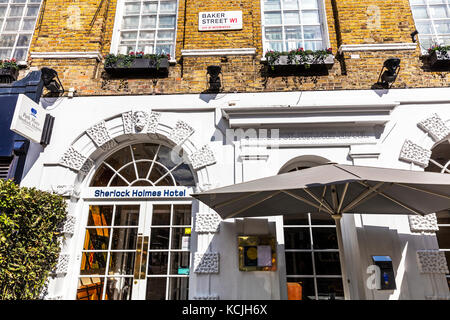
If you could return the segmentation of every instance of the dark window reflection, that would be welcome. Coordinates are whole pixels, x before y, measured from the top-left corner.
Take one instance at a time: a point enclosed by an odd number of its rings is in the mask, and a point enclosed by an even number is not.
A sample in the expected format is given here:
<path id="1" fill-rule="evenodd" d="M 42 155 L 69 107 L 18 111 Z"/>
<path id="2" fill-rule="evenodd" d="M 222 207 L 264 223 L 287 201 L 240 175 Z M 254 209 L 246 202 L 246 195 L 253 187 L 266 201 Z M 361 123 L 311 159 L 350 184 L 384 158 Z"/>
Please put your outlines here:
<path id="1" fill-rule="evenodd" d="M 175 275 L 178 274 L 182 274 L 179 272 L 183 272 L 184 271 L 179 269 L 188 269 L 189 267 L 189 259 L 190 253 L 188 252 L 172 252 L 171 255 L 171 266 L 170 273 Z"/>
<path id="2" fill-rule="evenodd" d="M 316 225 L 335 225 L 334 219 L 327 213 L 322 212 L 320 213 L 312 213 L 311 216 L 311 224 Z"/>
<path id="3" fill-rule="evenodd" d="M 116 170 L 118 170 L 123 166 L 128 163 L 132 161 L 131 151 L 129 146 L 123 148 L 116 152 L 108 158 L 105 162 L 109 164 L 111 166 Z"/>
<path id="4" fill-rule="evenodd" d="M 341 273 L 339 256 L 339 252 L 315 252 L 314 254 L 315 258 L 315 262 L 316 274 L 323 275 L 340 275 Z"/>
<path id="5" fill-rule="evenodd" d="M 302 228 L 304 227 L 297 227 L 293 228 L 285 227 L 284 230 L 285 249 L 311 249 L 310 229 L 308 227 Z"/>
<path id="6" fill-rule="evenodd" d="M 191 223 L 191 205 L 174 205 L 173 208 L 174 208 L 173 225 L 190 225 Z"/>
<path id="7" fill-rule="evenodd" d="M 438 212 L 436 213 L 437 221 L 438 224 L 450 224 L 450 212 L 447 210 L 443 210 L 445 211 Z"/>
<path id="8" fill-rule="evenodd" d="M 113 236 L 111 249 L 114 250 L 132 250 L 136 249 L 137 235 L 137 228 L 114 228 L 113 231 Z"/>
<path id="9" fill-rule="evenodd" d="M 154 205 L 153 207 L 152 224 L 153 226 L 160 225 L 169 225 L 170 223 L 170 205 Z"/>
<path id="10" fill-rule="evenodd" d="M 80 275 L 104 275 L 106 271 L 107 252 L 83 252 L 82 255 L 82 259 L 80 271 Z"/>
<path id="11" fill-rule="evenodd" d="M 139 222 L 139 212 L 140 206 L 138 205 L 128 205 L 124 206 L 116 206 L 116 209 L 114 223 L 115 226 L 137 226 Z"/>
<path id="12" fill-rule="evenodd" d="M 338 247 L 337 239 L 336 228 L 332 227 L 328 228 L 321 228 L 313 227 L 312 230 L 313 240 L 313 244 L 315 249 L 337 249 Z"/>
<path id="13" fill-rule="evenodd" d="M 86 229 L 85 240 L 83 249 L 86 250 L 108 250 L 109 242 L 110 228 L 94 228 L 96 229 L 88 228 L 90 229 Z"/>
<path id="14" fill-rule="evenodd" d="M 135 252 L 110 252 L 110 262 L 108 274 L 111 275 L 132 275 L 134 270 L 133 271 L 134 266 Z"/>
<path id="15" fill-rule="evenodd" d="M 340 299 L 340 300 L 344 299 L 344 294 L 343 289 L 342 278 L 318 278 L 317 280 L 318 296 L 319 299 L 332 300 L 336 299 Z"/>
<path id="16" fill-rule="evenodd" d="M 168 260 L 168 252 L 150 252 L 148 255 L 148 274 L 151 275 L 163 274 L 167 274 Z"/>
<path id="17" fill-rule="evenodd" d="M 118 278 L 107 278 L 106 289 L 105 300 L 131 300 L 133 283 L 133 278 L 129 277 L 122 277 Z"/>
<path id="18" fill-rule="evenodd" d="M 92 181 L 90 186 L 106 187 L 114 173 L 111 169 L 104 164 L 102 164 L 96 171 L 95 175 Z"/>
<path id="19" fill-rule="evenodd" d="M 149 300 L 165 300 L 166 290 L 166 286 L 167 278 L 163 277 L 160 278 L 150 277 L 148 279 L 147 277 L 146 295 L 146 299 Z"/>
<path id="20" fill-rule="evenodd" d="M 315 300 L 315 296 L 314 279 L 312 278 L 306 278 L 288 277 L 286 282 L 298 283 L 301 285 L 302 289 L 302 300 Z"/>
<path id="21" fill-rule="evenodd" d="M 286 265 L 286 269 L 287 275 L 313 275 L 312 256 L 310 252 L 285 252 Z"/>
<path id="22" fill-rule="evenodd" d="M 309 223 L 308 217 L 308 213 L 298 213 L 300 214 L 287 215 L 283 217 L 285 226 L 286 225 L 308 225 Z"/>
<path id="23" fill-rule="evenodd" d="M 168 249 L 169 247 L 169 228 L 152 228 L 151 230 L 150 245 L 150 249 Z"/>
<path id="24" fill-rule="evenodd" d="M 189 286 L 189 278 L 187 277 L 171 277 L 173 278 L 169 278 L 169 300 L 187 300 L 188 298 Z"/>
<path id="25" fill-rule="evenodd" d="M 113 207 L 112 205 L 108 206 L 99 206 L 93 205 L 89 207 L 88 226 L 111 226 L 112 219 Z"/>
<path id="26" fill-rule="evenodd" d="M 172 228 L 172 241 L 171 248 L 174 249 L 184 249 L 183 246 L 184 241 L 189 242 L 190 240 L 190 235 L 185 233 L 187 228 Z M 189 246 L 189 243 L 185 243 L 185 246 Z"/>
<path id="27" fill-rule="evenodd" d="M 80 277 L 78 282 L 77 295 L 77 300 L 102 300 L 103 291 L 104 283 L 104 278 L 96 277 Z"/>
<path id="28" fill-rule="evenodd" d="M 438 232 L 436 232 L 436 236 L 438 241 L 439 247 L 439 248 L 444 249 L 450 249 L 450 227 L 446 227 L 440 226 Z"/>

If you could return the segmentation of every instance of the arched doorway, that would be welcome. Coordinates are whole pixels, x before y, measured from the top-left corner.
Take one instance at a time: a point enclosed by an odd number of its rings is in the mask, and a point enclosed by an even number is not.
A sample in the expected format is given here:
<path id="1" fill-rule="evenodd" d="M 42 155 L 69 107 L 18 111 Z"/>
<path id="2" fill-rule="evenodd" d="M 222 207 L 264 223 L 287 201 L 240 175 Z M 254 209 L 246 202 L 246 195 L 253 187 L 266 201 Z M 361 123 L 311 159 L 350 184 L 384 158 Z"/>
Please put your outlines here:
<path id="1" fill-rule="evenodd" d="M 87 220 L 82 248 L 80 269 L 77 291 L 77 300 L 115 300 L 146 299 L 158 300 L 187 299 L 189 286 L 190 252 L 189 247 L 192 223 L 191 208 L 191 199 L 181 194 L 177 197 L 176 190 L 195 186 L 196 182 L 190 166 L 186 161 L 182 150 L 177 152 L 163 144 L 145 143 L 135 143 L 121 148 L 105 159 L 99 166 L 92 178 L 89 186 L 100 194 L 114 195 L 107 199 L 90 199 L 86 201 Z M 164 197 L 165 192 L 171 194 L 170 198 Z M 133 198 L 134 191 L 138 196 Z"/>
<path id="2" fill-rule="evenodd" d="M 292 215 L 284 216 L 283 220 L 284 226 L 285 256 L 286 266 L 286 277 L 287 283 L 300 283 L 302 290 L 302 299 L 307 300 L 334 299 L 344 299 L 344 294 L 339 255 L 339 250 L 336 232 L 336 226 L 332 217 L 325 213 L 306 213 L 300 212 L 296 215 Z M 279 174 L 303 169 L 324 164 L 329 160 L 320 157 L 312 156 L 303 156 L 294 159 L 285 164 L 280 170 Z"/>
<path id="3" fill-rule="evenodd" d="M 432 152 L 429 164 L 425 171 L 445 173 L 450 173 L 450 143 L 447 139 L 437 144 L 432 148 Z M 439 229 L 436 233 L 436 235 L 439 247 L 439 251 L 444 252 L 446 259 L 448 265 L 450 265 L 450 209 L 438 212 L 436 212 L 437 224 Z M 450 289 L 450 276 L 448 273 L 446 276 L 449 287 Z"/>

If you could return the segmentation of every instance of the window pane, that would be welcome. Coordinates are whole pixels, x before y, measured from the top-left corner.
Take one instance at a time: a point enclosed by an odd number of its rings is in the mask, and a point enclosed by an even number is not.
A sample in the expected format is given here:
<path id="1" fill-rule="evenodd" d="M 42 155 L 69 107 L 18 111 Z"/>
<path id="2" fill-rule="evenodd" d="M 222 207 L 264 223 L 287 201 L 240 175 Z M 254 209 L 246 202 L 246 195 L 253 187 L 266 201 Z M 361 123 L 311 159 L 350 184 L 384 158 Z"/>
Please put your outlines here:
<path id="1" fill-rule="evenodd" d="M 286 271 L 287 275 L 313 275 L 312 258 L 312 254 L 309 252 L 285 252 L 286 266 Z"/>
<path id="2" fill-rule="evenodd" d="M 439 248 L 444 249 L 450 249 L 450 227 L 444 227 L 440 226 L 438 232 L 436 232 L 436 236 L 438 241 Z"/>
<path id="3" fill-rule="evenodd" d="M 4 27 L 4 31 L 18 31 L 19 29 L 19 27 L 20 19 L 16 18 L 9 18 L 11 19 L 6 19 L 6 22 Z"/>
<path id="4" fill-rule="evenodd" d="M 90 206 L 89 209 L 88 226 L 110 226 L 112 221 L 112 217 L 113 207 L 112 205 L 110 206 Z"/>
<path id="5" fill-rule="evenodd" d="M 332 227 L 328 228 L 320 228 L 314 227 L 313 229 L 312 227 L 312 232 L 314 248 L 317 249 L 337 249 L 338 247 L 336 231 L 336 228 Z"/>
<path id="6" fill-rule="evenodd" d="M 4 17 L 5 16 L 7 7 L 5 6 L 0 6 L 0 17 Z"/>
<path id="7" fill-rule="evenodd" d="M 14 17 L 18 17 L 22 16 L 23 11 L 24 7 L 25 6 L 11 6 L 10 8 L 9 15 L 7 16 Z"/>
<path id="8" fill-rule="evenodd" d="M 137 226 L 139 222 L 139 212 L 140 206 L 138 205 L 129 205 L 125 206 L 116 206 L 116 211 L 114 221 L 114 226 Z"/>
<path id="9" fill-rule="evenodd" d="M 77 295 L 77 300 L 100 300 L 102 299 L 104 283 L 104 278 L 94 277 L 80 277 L 78 282 Z"/>
<path id="10" fill-rule="evenodd" d="M 189 268 L 189 260 L 190 252 L 172 252 L 171 255 L 171 264 L 170 273 L 175 275 L 178 274 L 180 268 L 184 269 Z"/>
<path id="11" fill-rule="evenodd" d="M 339 252 L 315 252 L 314 254 L 315 260 L 315 264 L 316 274 L 321 275 L 340 275 L 341 273 L 340 267 Z"/>
<path id="12" fill-rule="evenodd" d="M 25 61 L 26 59 L 26 57 L 27 49 L 23 48 L 18 48 L 16 49 L 15 50 L 13 56 L 17 61 Z"/>
<path id="13" fill-rule="evenodd" d="M 32 17 L 36 17 L 38 15 L 39 11 L 39 6 L 28 6 L 27 9 L 26 16 Z"/>
<path id="14" fill-rule="evenodd" d="M 419 22 L 421 23 L 416 23 L 416 27 L 418 32 L 421 34 L 432 34 L 431 22 Z"/>
<path id="15" fill-rule="evenodd" d="M 30 34 L 26 34 L 24 35 L 20 35 L 17 42 L 17 46 L 24 46 L 28 47 L 31 39 L 31 35 Z"/>
<path id="16" fill-rule="evenodd" d="M 288 277 L 287 280 L 288 283 L 298 283 L 301 285 L 302 289 L 302 300 L 315 300 L 314 278 L 306 278 Z"/>
<path id="17" fill-rule="evenodd" d="M 137 36 L 137 32 L 122 32 L 121 35 L 121 40 L 135 40 Z"/>
<path id="18" fill-rule="evenodd" d="M 162 31 L 158 31 L 158 39 L 171 40 L 173 40 L 174 36 L 174 31 L 171 31 L 166 30 Z"/>
<path id="19" fill-rule="evenodd" d="M 344 296 L 343 287 L 341 278 L 317 278 L 318 298 L 320 300 L 331 300 L 338 299 L 343 300 Z"/>
<path id="20" fill-rule="evenodd" d="M 172 233 L 171 248 L 174 249 L 183 249 L 187 250 L 189 249 L 190 241 L 190 236 L 191 235 L 186 232 L 191 229 L 190 228 L 186 228 L 182 227 L 184 228 L 172 228 Z"/>
<path id="21" fill-rule="evenodd" d="M 265 25 L 272 25 L 281 24 L 281 13 L 279 12 L 267 12 L 264 14 L 265 18 Z"/>
<path id="22" fill-rule="evenodd" d="M 283 217 L 284 224 L 287 225 L 308 225 L 309 223 L 308 217 L 308 213 L 298 213 L 300 214 L 291 215 L 287 215 Z"/>
<path id="23" fill-rule="evenodd" d="M 162 28 L 175 28 L 175 20 L 176 22 L 175 16 L 160 16 L 159 19 L 159 27 Z"/>
<path id="24" fill-rule="evenodd" d="M 126 3 L 125 6 L 125 14 L 139 14 L 140 12 L 140 4 L 139 2 L 137 3 Z"/>
<path id="25" fill-rule="evenodd" d="M 426 7 L 412 7 L 413 17 L 416 19 L 425 19 L 429 18 L 428 13 L 426 9 Z"/>
<path id="26" fill-rule="evenodd" d="M 438 212 L 436 213 L 437 221 L 438 224 L 450 224 L 450 212 L 446 210 L 444 211 Z"/>
<path id="27" fill-rule="evenodd" d="M 3 47 L 10 47 L 14 46 L 15 38 L 16 40 L 16 36 L 15 34 L 13 35 L 2 35 L 0 38 L 0 46 Z"/>
<path id="28" fill-rule="evenodd" d="M 24 18 L 23 21 L 21 30 L 28 31 L 32 31 L 34 29 L 34 25 L 36 20 L 35 18 Z"/>
<path id="29" fill-rule="evenodd" d="M 316 9 L 318 8 L 318 4 L 317 0 L 301 0 L 301 8 L 304 9 Z"/>
<path id="30" fill-rule="evenodd" d="M 308 227 L 299 227 L 291 228 L 285 227 L 284 229 L 285 245 L 285 249 L 310 249 L 311 247 L 310 231 Z"/>
<path id="31" fill-rule="evenodd" d="M 318 10 L 317 12 L 316 10 L 313 11 L 302 11 L 302 23 L 305 24 L 318 24 L 320 23 Z"/>
<path id="32" fill-rule="evenodd" d="M 12 51 L 12 49 L 0 49 L 0 59 L 9 59 L 11 55 Z"/>
<path id="33" fill-rule="evenodd" d="M 153 40 L 155 36 L 155 32 L 153 31 L 141 31 L 140 34 L 140 39 Z M 152 159 L 154 158 L 149 158 Z"/>
<path id="34" fill-rule="evenodd" d="M 146 299 L 149 300 L 165 300 L 166 292 L 166 286 L 167 278 L 164 277 L 160 278 L 149 277 L 147 280 L 146 293 Z"/>
<path id="35" fill-rule="evenodd" d="M 264 3 L 264 10 L 268 10 L 266 11 L 273 10 L 280 10 L 280 1 L 278 0 L 265 0 Z"/>
<path id="36" fill-rule="evenodd" d="M 450 21 L 444 21 L 446 22 L 441 22 L 437 23 L 437 22 L 435 23 L 436 31 L 439 33 L 450 33 Z"/>
<path id="37" fill-rule="evenodd" d="M 170 205 L 154 205 L 153 207 L 152 224 L 153 226 L 158 225 L 169 225 L 170 223 Z"/>
<path id="38" fill-rule="evenodd" d="M 134 17 L 135 16 L 131 17 L 124 17 L 123 19 L 122 28 L 125 29 L 137 29 L 138 27 L 139 21 L 139 17 Z"/>
<path id="39" fill-rule="evenodd" d="M 120 277 L 118 278 L 107 278 L 105 300 L 131 300 L 133 283 L 133 278 L 129 277 Z"/>
<path id="40" fill-rule="evenodd" d="M 430 13 L 432 18 L 446 18 L 448 17 L 446 7 L 445 5 L 441 5 L 437 6 L 430 6 Z"/>
<path id="41" fill-rule="evenodd" d="M 160 4 L 160 12 L 169 13 L 175 13 L 176 11 L 176 1 L 161 1 Z"/>
<path id="42" fill-rule="evenodd" d="M 150 245 L 150 249 L 168 249 L 169 247 L 169 228 L 152 228 L 151 232 Z"/>
<path id="43" fill-rule="evenodd" d="M 285 36 L 287 40 L 294 39 L 301 39 L 302 37 L 301 31 L 301 27 L 285 27 Z"/>
<path id="44" fill-rule="evenodd" d="M 141 24 L 141 28 L 155 28 L 156 26 L 156 16 L 142 16 Z"/>
<path id="45" fill-rule="evenodd" d="M 268 44 L 268 48 L 269 52 L 270 50 L 277 51 L 283 51 L 283 43 L 281 42 L 272 42 L 273 41 L 266 43 Z"/>
<path id="46" fill-rule="evenodd" d="M 168 264 L 168 252 L 149 252 L 148 257 L 148 271 L 147 271 L 149 275 L 158 275 L 167 274 Z"/>
<path id="47" fill-rule="evenodd" d="M 318 50 L 323 48 L 323 44 L 322 41 L 305 41 L 305 50 Z"/>
<path id="48" fill-rule="evenodd" d="M 110 275 L 133 275 L 134 270 L 135 252 L 110 252 L 110 261 L 108 273 Z"/>
<path id="49" fill-rule="evenodd" d="M 130 183 L 137 179 L 135 168 L 133 163 L 131 163 L 119 171 L 119 174 L 124 178 Z"/>
<path id="50" fill-rule="evenodd" d="M 321 27 L 319 26 L 304 26 L 304 35 L 305 39 L 320 39 L 322 38 L 321 31 Z"/>
<path id="51" fill-rule="evenodd" d="M 270 40 L 282 40 L 282 29 L 280 28 L 266 28 L 265 31 L 265 39 Z"/>
<path id="52" fill-rule="evenodd" d="M 284 24 L 300 24 L 300 17 L 299 12 L 285 12 L 284 15 Z"/>
<path id="53" fill-rule="evenodd" d="M 80 271 L 80 275 L 104 275 L 106 270 L 107 252 L 84 252 L 82 255 L 82 259 Z"/>
<path id="54" fill-rule="evenodd" d="M 113 250 L 132 250 L 136 249 L 137 235 L 137 228 L 114 228 L 113 231 L 113 236 L 111 248 Z"/>
<path id="55" fill-rule="evenodd" d="M 177 185 L 186 186 L 195 186 L 195 181 L 192 172 L 188 164 L 182 164 L 172 171 L 172 174 L 174 178 L 177 183 Z"/>
<path id="56" fill-rule="evenodd" d="M 158 6 L 157 2 L 144 2 L 143 7 L 143 13 L 157 13 L 157 6 Z"/>
<path id="57" fill-rule="evenodd" d="M 120 45 L 118 49 L 118 53 L 123 54 L 128 54 L 130 52 L 135 50 L 135 45 Z"/>
<path id="58" fill-rule="evenodd" d="M 283 0 L 283 9 L 286 10 L 298 10 L 298 0 Z"/>
<path id="59" fill-rule="evenodd" d="M 153 53 L 153 40 L 152 42 L 144 41 L 139 41 L 138 48 L 137 46 L 137 51 L 142 51 L 146 54 L 150 54 Z M 154 181 L 158 180 L 156 179 L 152 180 Z M 161 175 L 158 175 L 158 179 L 160 176 Z"/>
<path id="60" fill-rule="evenodd" d="M 169 278 L 169 300 L 187 300 L 188 298 L 189 284 L 189 278 L 187 277 L 171 277 L 173 278 Z"/>

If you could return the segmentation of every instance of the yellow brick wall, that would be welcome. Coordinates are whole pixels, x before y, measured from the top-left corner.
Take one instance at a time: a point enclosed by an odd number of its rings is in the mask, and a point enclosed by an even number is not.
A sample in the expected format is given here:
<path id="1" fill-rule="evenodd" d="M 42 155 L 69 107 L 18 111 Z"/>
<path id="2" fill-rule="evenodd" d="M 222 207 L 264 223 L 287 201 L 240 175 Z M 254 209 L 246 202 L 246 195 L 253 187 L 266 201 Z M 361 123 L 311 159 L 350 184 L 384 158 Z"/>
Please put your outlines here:
<path id="1" fill-rule="evenodd" d="M 29 66 L 39 68 L 45 66 L 53 68 L 57 71 L 66 89 L 74 87 L 79 95 L 99 95 L 197 93 L 204 92 L 207 88 L 206 66 L 214 64 L 222 66 L 223 92 L 249 92 L 307 90 L 371 89 L 377 80 L 384 60 L 391 57 L 401 58 L 401 71 L 392 88 L 421 87 L 437 87 L 448 86 L 449 71 L 431 71 L 421 58 L 420 50 L 382 51 L 369 51 L 353 52 L 360 57 L 354 60 L 349 53 L 339 56 L 336 51 L 341 44 L 411 43 L 410 33 L 415 29 L 408 0 L 385 1 L 379 0 L 324 0 L 330 45 L 337 58 L 333 67 L 325 72 L 319 73 L 306 72 L 294 74 L 271 74 L 266 64 L 260 61 L 263 55 L 260 0 L 213 0 L 209 1 L 191 0 L 179 0 L 176 45 L 176 64 L 171 66 L 167 77 L 154 78 L 142 77 L 112 77 L 103 70 L 103 62 L 92 59 L 34 59 L 29 61 Z M 104 55 L 110 52 L 111 40 L 113 33 L 117 0 L 104 0 L 97 18 L 91 27 L 91 21 L 101 1 L 85 0 L 68 1 L 60 0 L 47 0 L 42 26 L 37 26 L 30 51 L 37 52 L 97 51 Z M 203 11 L 228 11 L 239 10 L 243 12 L 243 30 L 198 32 L 198 12 Z M 220 49 L 225 48 L 256 48 L 256 55 L 222 57 L 218 56 L 188 57 L 180 55 L 182 49 Z"/>

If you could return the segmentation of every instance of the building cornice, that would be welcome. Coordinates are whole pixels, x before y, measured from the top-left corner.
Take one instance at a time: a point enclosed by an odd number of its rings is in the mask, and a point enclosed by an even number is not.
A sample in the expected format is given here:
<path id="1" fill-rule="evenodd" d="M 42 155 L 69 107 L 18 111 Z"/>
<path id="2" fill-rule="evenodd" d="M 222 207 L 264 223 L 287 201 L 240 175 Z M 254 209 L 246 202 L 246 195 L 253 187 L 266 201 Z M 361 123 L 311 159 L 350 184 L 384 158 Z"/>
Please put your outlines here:
<path id="1" fill-rule="evenodd" d="M 225 49 L 193 49 L 181 50 L 181 55 L 184 56 L 216 56 L 237 55 L 255 55 L 256 53 L 256 49 L 254 48 L 227 48 Z"/>
<path id="2" fill-rule="evenodd" d="M 95 60 L 100 61 L 102 60 L 102 56 L 100 52 L 31 52 L 29 56 L 33 59 L 97 59 Z"/>
<path id="3" fill-rule="evenodd" d="M 366 51 L 379 51 L 402 50 L 415 50 L 417 46 L 417 43 L 378 43 L 374 44 L 357 44 L 341 45 L 339 48 L 339 53 L 347 52 Z"/>

